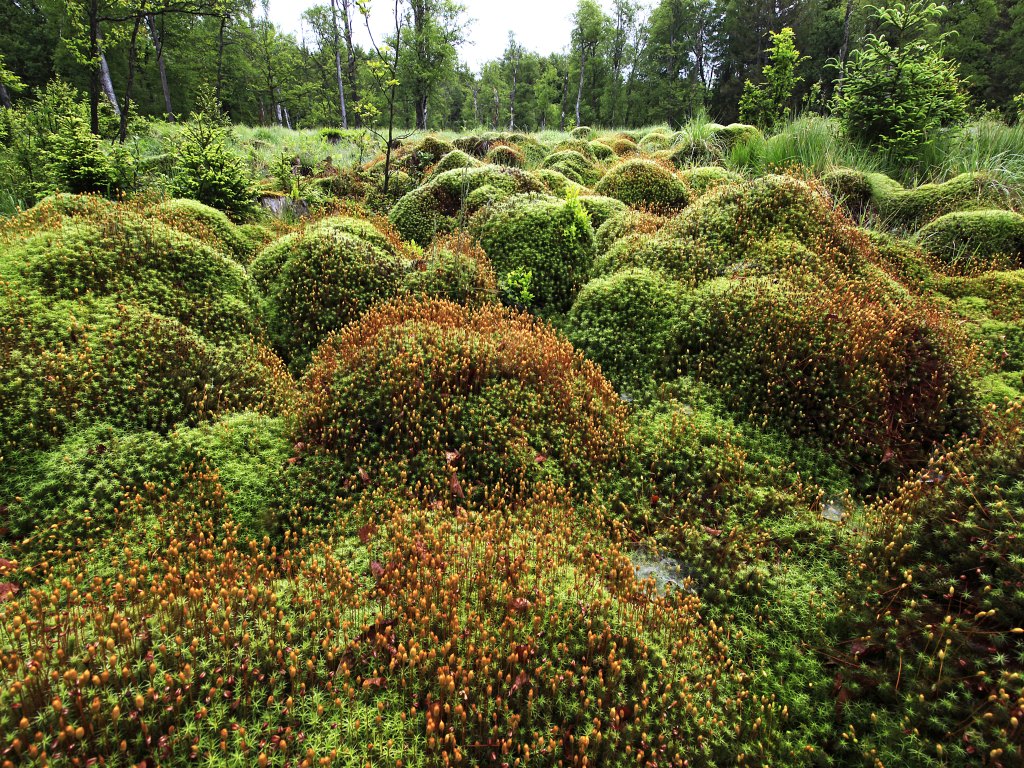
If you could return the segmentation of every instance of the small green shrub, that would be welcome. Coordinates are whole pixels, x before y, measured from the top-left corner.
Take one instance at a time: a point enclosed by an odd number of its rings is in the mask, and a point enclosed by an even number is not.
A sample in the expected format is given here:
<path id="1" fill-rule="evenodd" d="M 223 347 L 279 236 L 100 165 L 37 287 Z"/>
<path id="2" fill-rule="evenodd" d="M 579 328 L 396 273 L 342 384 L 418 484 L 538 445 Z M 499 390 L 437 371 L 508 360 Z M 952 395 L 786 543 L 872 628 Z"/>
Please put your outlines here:
<path id="1" fill-rule="evenodd" d="M 591 140 L 594 130 L 586 126 L 578 126 L 571 131 L 570 134 L 573 139 L 587 141 Z"/>
<path id="2" fill-rule="evenodd" d="M 635 159 L 626 161 L 608 171 L 594 189 L 600 194 L 617 199 L 632 207 L 643 207 L 662 210 L 669 210 L 685 206 L 688 201 L 687 189 L 671 172 L 655 162 L 649 160 Z"/>
<path id="3" fill-rule="evenodd" d="M 172 181 L 172 191 L 176 197 L 193 199 L 211 207 L 224 211 L 232 220 L 239 221 L 252 215 L 255 210 L 255 189 L 247 167 L 242 158 L 231 149 L 229 144 L 230 130 L 220 111 L 220 105 L 208 95 L 201 102 L 199 111 L 191 113 L 175 149 L 178 159 Z"/>

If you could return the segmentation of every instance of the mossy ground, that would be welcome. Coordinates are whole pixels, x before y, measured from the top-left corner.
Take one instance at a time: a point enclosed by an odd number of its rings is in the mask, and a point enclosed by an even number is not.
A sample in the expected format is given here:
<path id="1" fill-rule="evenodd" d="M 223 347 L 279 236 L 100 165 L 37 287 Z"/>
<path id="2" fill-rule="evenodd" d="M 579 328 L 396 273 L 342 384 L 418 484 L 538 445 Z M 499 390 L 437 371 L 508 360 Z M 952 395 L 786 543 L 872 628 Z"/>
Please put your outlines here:
<path id="1" fill-rule="evenodd" d="M 766 138 L 754 127 L 703 122 L 625 134 L 588 128 L 534 135 L 495 132 L 414 137 L 395 149 L 396 171 L 384 195 L 382 159 L 296 133 L 297 163 L 275 178 L 281 133 L 241 131 L 255 176 L 279 196 L 307 195 L 309 220 L 235 222 L 195 201 L 54 196 L 0 226 L 0 758 L 5 765 L 435 765 L 910 766 L 1020 766 L 1024 604 L 1020 526 L 1024 336 L 1019 189 L 989 172 L 950 173 L 928 185 L 904 186 L 872 166 L 812 160 L 783 173 L 770 158 L 803 159 L 817 122 Z"/>

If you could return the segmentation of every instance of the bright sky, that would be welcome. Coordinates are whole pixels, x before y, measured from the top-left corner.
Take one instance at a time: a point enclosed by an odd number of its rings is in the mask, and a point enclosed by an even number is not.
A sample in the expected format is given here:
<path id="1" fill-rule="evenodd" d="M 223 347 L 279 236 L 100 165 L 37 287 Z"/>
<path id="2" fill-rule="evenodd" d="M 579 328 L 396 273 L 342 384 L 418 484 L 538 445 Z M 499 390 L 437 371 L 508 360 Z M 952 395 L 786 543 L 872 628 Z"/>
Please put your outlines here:
<path id="1" fill-rule="evenodd" d="M 467 11 L 465 15 L 471 20 L 467 32 L 467 43 L 460 48 L 460 57 L 475 70 L 485 61 L 500 57 L 506 48 L 509 30 L 514 31 L 517 39 L 526 49 L 546 54 L 562 50 L 568 45 L 572 25 L 571 18 L 577 4 L 574 0 L 461 0 Z M 294 33 L 300 40 L 304 34 L 300 18 L 303 10 L 317 4 L 329 5 L 329 0 L 270 0 L 270 14 L 273 21 L 286 32 Z M 371 0 L 371 25 L 379 43 L 381 32 L 388 29 L 389 15 L 393 10 L 393 4 L 387 0 Z M 608 12 L 612 6 L 612 0 L 599 0 Z M 361 39 L 365 41 L 365 33 L 360 18 Z"/>

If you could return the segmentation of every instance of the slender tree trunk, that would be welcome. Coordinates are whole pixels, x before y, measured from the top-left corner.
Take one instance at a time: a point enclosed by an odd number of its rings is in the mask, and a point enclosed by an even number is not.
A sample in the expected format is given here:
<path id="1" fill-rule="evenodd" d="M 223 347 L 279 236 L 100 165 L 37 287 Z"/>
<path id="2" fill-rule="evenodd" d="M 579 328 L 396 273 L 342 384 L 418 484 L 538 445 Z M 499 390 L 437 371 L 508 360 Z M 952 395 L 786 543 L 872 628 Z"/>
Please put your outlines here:
<path id="1" fill-rule="evenodd" d="M 217 74 L 216 89 L 215 91 L 217 100 L 221 102 L 221 96 L 223 76 L 223 56 L 225 48 L 225 31 L 227 22 L 229 17 L 226 15 L 221 17 L 218 34 Z"/>
<path id="2" fill-rule="evenodd" d="M 473 95 L 473 104 L 475 125 L 481 125 L 479 113 L 479 106 L 478 102 L 479 92 L 479 83 L 474 86 L 472 93 Z"/>
<path id="3" fill-rule="evenodd" d="M 351 20 L 351 0 L 341 0 L 342 17 L 347 56 L 347 63 L 349 83 L 349 91 L 351 103 L 358 105 L 357 75 L 357 66 L 353 41 L 353 32 Z M 358 111 L 354 115 L 354 123 L 357 127 L 362 123 Z"/>
<path id="4" fill-rule="evenodd" d="M 563 84 L 561 104 L 561 113 L 559 129 L 564 132 L 565 127 L 569 76 L 568 71 L 566 71 L 563 80 Z"/>
<path id="5" fill-rule="evenodd" d="M 90 127 L 93 135 L 99 135 L 99 100 L 101 90 L 99 32 L 99 23 L 98 19 L 99 13 L 98 0 L 91 0 L 89 7 L 89 44 L 90 70 L 89 89 L 90 111 Z"/>
<path id="6" fill-rule="evenodd" d="M 339 99 L 341 123 L 343 129 L 347 129 L 348 125 L 343 78 L 339 31 L 337 15 L 337 0 L 331 0 L 331 9 L 335 55 L 336 72 L 339 95 Z"/>
<path id="7" fill-rule="evenodd" d="M 500 115 L 500 98 L 498 90 L 495 86 L 492 86 L 493 96 L 492 127 L 493 131 L 498 129 Z"/>
<path id="8" fill-rule="evenodd" d="M 389 112 L 388 137 L 386 151 L 384 181 L 382 192 L 386 196 L 390 188 L 391 170 L 391 161 L 393 149 L 396 102 L 396 85 L 391 85 L 388 98 Z M 396 78 L 400 61 L 401 41 L 401 25 L 399 13 L 399 0 L 395 0 L 394 9 L 394 17 L 396 30 L 394 52 L 394 60 L 391 66 L 392 79 Z"/>
<path id="9" fill-rule="evenodd" d="M 513 68 L 512 75 L 512 85 L 510 97 L 510 116 L 509 131 L 515 131 L 515 110 L 518 78 L 517 80 L 519 59 L 516 58 Z"/>
<path id="10" fill-rule="evenodd" d="M 584 82 L 584 78 L 586 58 L 586 48 L 581 44 L 580 76 L 575 111 L 575 120 L 577 126 L 581 125 L 581 108 L 582 94 Z"/>
<path id="11" fill-rule="evenodd" d="M 843 27 L 843 38 L 839 54 L 840 71 L 838 81 L 836 85 L 836 94 L 842 95 L 843 83 L 845 75 L 845 69 L 849 53 L 850 30 L 853 7 L 853 0 L 846 0 Z"/>
<path id="12" fill-rule="evenodd" d="M 105 55 L 101 51 L 100 56 L 100 65 L 101 83 L 103 91 L 111 105 L 115 114 L 121 118 L 122 112 L 113 85 L 108 63 Z"/>
<path id="13" fill-rule="evenodd" d="M 426 130 L 428 117 L 428 95 L 422 91 L 415 97 L 416 127 L 420 130 Z"/>
<path id="14" fill-rule="evenodd" d="M 170 122 L 175 122 L 166 68 L 166 63 L 163 53 L 163 35 L 158 31 L 154 14 L 146 14 L 147 27 L 156 52 L 156 60 L 164 101 L 166 119 Z"/>
<path id="15" fill-rule="evenodd" d="M 0 105 L 6 108 L 12 108 L 13 104 L 9 94 L 6 88 L 2 82 L 0 82 Z"/>
<path id="16" fill-rule="evenodd" d="M 137 43 L 138 35 L 142 22 L 142 15 L 136 15 L 129 46 L 128 69 L 124 100 L 124 108 L 120 114 L 119 139 L 122 143 L 126 140 L 128 125 L 131 109 L 131 99 L 135 76 L 137 57 Z"/>

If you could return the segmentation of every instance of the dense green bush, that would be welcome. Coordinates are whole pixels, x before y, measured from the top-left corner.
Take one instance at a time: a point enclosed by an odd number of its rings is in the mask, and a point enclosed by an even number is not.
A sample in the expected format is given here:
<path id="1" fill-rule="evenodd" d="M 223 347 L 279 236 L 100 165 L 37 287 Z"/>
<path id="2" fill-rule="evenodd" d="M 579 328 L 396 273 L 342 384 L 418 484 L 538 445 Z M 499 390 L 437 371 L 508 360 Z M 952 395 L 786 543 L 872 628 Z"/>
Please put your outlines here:
<path id="1" fill-rule="evenodd" d="M 46 154 L 47 186 L 53 190 L 75 194 L 96 193 L 112 198 L 122 189 L 125 169 L 118 168 L 118 162 L 127 163 L 127 156 L 122 153 L 115 159 L 104 148 L 101 138 L 92 133 L 86 120 L 77 113 L 59 117 L 56 129 L 49 138 Z"/>
<path id="2" fill-rule="evenodd" d="M 832 102 L 832 109 L 842 122 L 849 136 L 904 160 L 916 159 L 922 147 L 934 140 L 940 128 L 963 120 L 967 113 L 967 99 L 959 79 L 956 63 L 943 58 L 931 35 L 946 8 L 931 2 L 912 2 L 873 9 L 873 16 L 882 34 L 869 34 L 862 47 L 853 51 L 843 73 L 842 85 Z"/>
<path id="3" fill-rule="evenodd" d="M 977 266 L 984 268 L 1013 267 L 1024 267 L 1024 216 L 1010 211 L 992 210 L 949 213 L 933 221 L 920 230 L 916 237 L 917 241 L 926 252 L 943 263 L 953 267 L 966 268 Z"/>
<path id="4" fill-rule="evenodd" d="M 594 256 L 594 235 L 589 216 L 578 198 L 564 201 L 549 197 L 520 197 L 511 198 L 498 205 L 483 211 L 471 221 L 471 232 L 480 242 L 495 268 L 499 281 L 516 269 L 529 269 L 532 273 L 531 291 L 534 297 L 534 307 L 541 310 L 564 311 L 570 307 L 577 292 L 585 281 Z"/>
<path id="5" fill-rule="evenodd" d="M 638 395 L 650 389 L 655 382 L 671 376 L 675 371 L 678 315 L 680 294 L 676 285 L 659 274 L 645 269 L 630 269 L 590 281 L 582 288 L 568 316 L 567 333 L 573 344 L 601 367 L 602 371 L 619 390 Z"/>
<path id="6" fill-rule="evenodd" d="M 275 348 L 288 362 L 293 371 L 301 371 L 308 363 L 315 349 L 326 336 L 355 320 L 374 303 L 391 298 L 399 293 L 404 271 L 401 261 L 370 238 L 353 232 L 361 227 L 350 219 L 328 220 L 279 241 L 259 255 L 252 265 L 253 275 L 264 294 L 264 311 L 270 338 Z M 372 226 L 365 223 L 378 237 L 382 237 Z"/>

